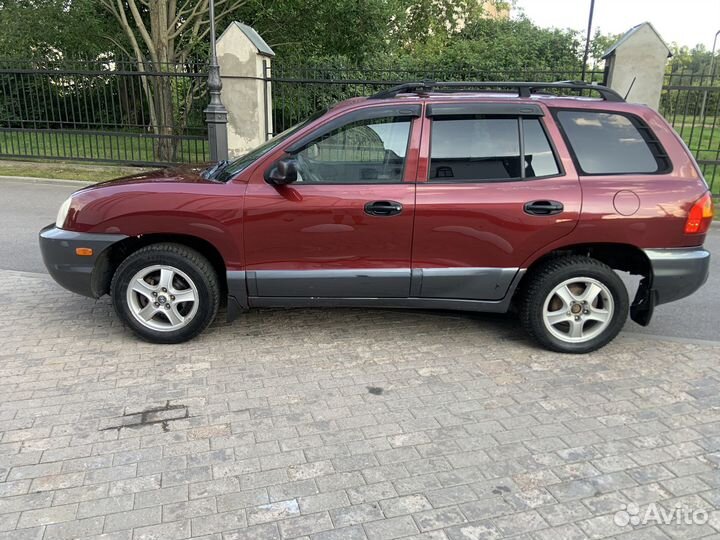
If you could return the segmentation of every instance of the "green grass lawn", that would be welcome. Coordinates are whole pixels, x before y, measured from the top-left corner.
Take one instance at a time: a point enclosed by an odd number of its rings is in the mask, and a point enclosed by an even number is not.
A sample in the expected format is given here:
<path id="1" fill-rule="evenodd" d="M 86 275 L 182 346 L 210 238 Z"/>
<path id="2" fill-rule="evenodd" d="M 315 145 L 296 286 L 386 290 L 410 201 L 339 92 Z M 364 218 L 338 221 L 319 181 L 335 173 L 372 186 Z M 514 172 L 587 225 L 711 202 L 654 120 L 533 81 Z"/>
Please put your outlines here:
<path id="1" fill-rule="evenodd" d="M 38 131 L 36 132 L 0 132 L 0 155 L 28 158 L 61 158 L 65 160 L 91 160 L 102 162 L 151 163 L 159 161 L 154 155 L 153 147 L 156 139 L 149 136 L 136 135 L 120 136 L 115 135 Z M 209 157 L 208 141 L 204 140 L 183 140 L 178 142 L 175 161 L 192 163 L 207 161 Z"/>
<path id="2" fill-rule="evenodd" d="M 0 176 L 15 176 L 52 179 L 77 180 L 87 182 L 97 182 L 140 173 L 152 169 L 145 167 L 133 167 L 121 165 L 102 165 L 54 160 L 48 161 L 30 161 L 0 160 Z"/>

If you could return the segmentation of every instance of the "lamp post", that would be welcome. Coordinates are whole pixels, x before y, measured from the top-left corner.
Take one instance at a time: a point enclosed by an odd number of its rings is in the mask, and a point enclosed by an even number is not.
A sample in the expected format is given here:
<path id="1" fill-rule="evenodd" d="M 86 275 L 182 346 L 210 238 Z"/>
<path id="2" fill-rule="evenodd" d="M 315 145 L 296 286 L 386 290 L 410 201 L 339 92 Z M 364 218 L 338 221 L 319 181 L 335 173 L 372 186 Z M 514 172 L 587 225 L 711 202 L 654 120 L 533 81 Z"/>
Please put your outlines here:
<path id="1" fill-rule="evenodd" d="M 208 135 L 211 161 L 218 161 L 228 158 L 227 117 L 227 111 L 221 100 L 222 82 L 217 57 L 215 29 L 215 17 L 214 0 L 209 0 L 210 44 L 210 61 L 207 84 L 210 101 L 204 112 L 208 128 Z"/>
<path id="2" fill-rule="evenodd" d="M 714 73 L 715 53 L 718 37 L 720 34 L 720 29 L 715 34 L 712 48 L 710 66 L 710 86 L 712 86 L 714 82 Z M 704 90 L 703 97 L 701 108 L 701 118 L 704 127 L 704 122 L 706 114 L 706 105 L 708 93 L 708 90 Z"/>
<path id="3" fill-rule="evenodd" d="M 583 59 L 582 71 L 581 80 L 584 81 L 586 74 L 586 67 L 589 55 L 589 50 L 591 35 L 592 24 L 593 20 L 595 0 L 591 0 L 590 7 L 587 30 L 585 47 Z"/>

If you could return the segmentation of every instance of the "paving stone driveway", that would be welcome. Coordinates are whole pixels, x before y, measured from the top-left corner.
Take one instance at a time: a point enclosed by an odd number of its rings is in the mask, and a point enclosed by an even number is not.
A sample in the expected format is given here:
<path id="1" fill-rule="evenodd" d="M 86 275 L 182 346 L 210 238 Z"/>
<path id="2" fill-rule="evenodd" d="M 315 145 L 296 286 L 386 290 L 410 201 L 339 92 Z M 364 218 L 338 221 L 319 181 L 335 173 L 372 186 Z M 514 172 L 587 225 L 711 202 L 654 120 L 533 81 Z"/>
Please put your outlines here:
<path id="1" fill-rule="evenodd" d="M 720 517 L 714 510 L 720 502 L 720 348 L 624 335 L 601 352 L 586 356 L 564 356 L 545 352 L 528 343 L 512 319 L 500 320 L 469 314 L 350 310 L 270 310 L 251 313 L 231 325 L 220 322 L 194 342 L 177 346 L 153 346 L 131 338 L 116 321 L 106 297 L 96 302 L 65 293 L 46 276 L 1 271 L 0 284 L 0 539 L 100 537 L 114 539 L 205 538 L 223 540 L 247 538 L 380 539 L 402 538 L 443 539 L 687 538 L 718 536 Z M 654 507 L 650 521 L 622 526 L 626 513 L 615 513 L 639 504 L 639 516 Z M 675 517 L 699 510 L 696 524 L 677 523 Z M 674 522 L 661 524 L 658 514 Z"/>

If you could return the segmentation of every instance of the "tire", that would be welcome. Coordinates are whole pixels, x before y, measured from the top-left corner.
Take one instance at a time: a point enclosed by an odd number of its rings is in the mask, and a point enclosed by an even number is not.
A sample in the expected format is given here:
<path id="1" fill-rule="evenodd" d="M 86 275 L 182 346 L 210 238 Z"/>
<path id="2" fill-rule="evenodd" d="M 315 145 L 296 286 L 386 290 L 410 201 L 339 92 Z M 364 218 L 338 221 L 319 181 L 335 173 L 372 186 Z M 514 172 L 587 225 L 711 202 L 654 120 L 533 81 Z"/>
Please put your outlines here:
<path id="1" fill-rule="evenodd" d="M 586 256 L 566 256 L 552 259 L 543 264 L 530 275 L 524 289 L 519 310 L 521 322 L 528 333 L 542 346 L 555 352 L 582 354 L 599 349 L 614 339 L 623 327 L 627 319 L 629 307 L 628 293 L 624 283 L 610 267 L 599 261 Z"/>
<path id="2" fill-rule="evenodd" d="M 165 344 L 186 342 L 199 334 L 215 319 L 220 301 L 220 290 L 217 274 L 207 259 L 197 251 L 179 244 L 169 243 L 159 243 L 144 247 L 128 256 L 118 267 L 114 274 L 111 285 L 111 298 L 116 312 L 123 322 L 139 337 L 149 342 Z"/>

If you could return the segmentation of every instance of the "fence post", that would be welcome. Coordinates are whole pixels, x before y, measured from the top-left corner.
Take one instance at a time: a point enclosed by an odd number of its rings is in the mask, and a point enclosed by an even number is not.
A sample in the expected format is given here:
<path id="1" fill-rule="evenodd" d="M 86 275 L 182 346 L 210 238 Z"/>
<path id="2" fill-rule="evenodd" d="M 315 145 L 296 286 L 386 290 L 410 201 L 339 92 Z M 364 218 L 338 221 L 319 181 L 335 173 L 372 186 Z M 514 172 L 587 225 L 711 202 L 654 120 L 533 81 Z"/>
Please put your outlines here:
<path id="1" fill-rule="evenodd" d="M 238 22 L 232 22 L 217 41 L 218 58 L 222 81 L 222 100 L 228 112 L 227 135 L 228 139 L 228 152 L 230 157 L 237 157 L 265 141 L 272 126 L 270 115 L 272 108 L 266 77 L 274 52 L 253 28 Z"/>
<path id="2" fill-rule="evenodd" d="M 646 22 L 634 27 L 618 40 L 605 54 L 602 58 L 606 61 L 606 84 L 622 96 L 626 95 L 629 102 L 646 104 L 656 110 L 659 108 L 661 94 L 667 60 L 672 55 L 670 50 L 661 37 L 650 23 Z"/>

